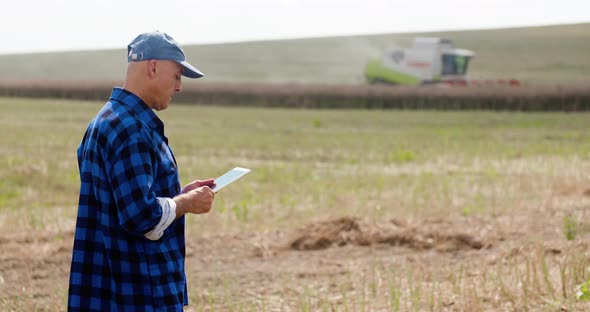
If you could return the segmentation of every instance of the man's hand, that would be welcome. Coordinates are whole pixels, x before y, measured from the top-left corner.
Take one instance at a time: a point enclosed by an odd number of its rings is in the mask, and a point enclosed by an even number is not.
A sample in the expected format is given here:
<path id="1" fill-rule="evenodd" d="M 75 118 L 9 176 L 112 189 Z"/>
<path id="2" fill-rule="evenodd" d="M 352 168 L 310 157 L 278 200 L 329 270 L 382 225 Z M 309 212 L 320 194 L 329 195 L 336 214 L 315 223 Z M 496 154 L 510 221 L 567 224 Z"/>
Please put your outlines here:
<path id="1" fill-rule="evenodd" d="M 214 186 L 212 178 L 208 180 L 202 180 L 193 181 L 183 188 L 183 193 L 173 198 L 176 203 L 176 218 L 188 213 L 200 214 L 210 212 L 215 195 L 208 185 Z"/>
<path id="2" fill-rule="evenodd" d="M 197 180 L 193 181 L 188 184 L 182 189 L 181 194 L 183 194 L 202 186 L 207 186 L 212 189 L 215 187 L 214 178 L 209 178 L 211 179 L 203 180 Z"/>

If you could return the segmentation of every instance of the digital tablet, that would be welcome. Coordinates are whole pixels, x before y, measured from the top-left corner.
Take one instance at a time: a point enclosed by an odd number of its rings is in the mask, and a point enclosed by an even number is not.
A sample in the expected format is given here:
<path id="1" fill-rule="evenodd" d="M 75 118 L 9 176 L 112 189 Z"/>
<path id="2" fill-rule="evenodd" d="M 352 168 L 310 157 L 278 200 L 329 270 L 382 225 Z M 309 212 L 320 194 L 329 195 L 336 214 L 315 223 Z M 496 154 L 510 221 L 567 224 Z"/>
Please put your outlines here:
<path id="1" fill-rule="evenodd" d="M 216 186 L 212 189 L 214 193 L 216 193 L 228 185 L 232 183 L 250 172 L 251 172 L 251 170 L 246 168 L 239 167 L 235 167 L 221 176 L 217 178 L 214 181 L 215 185 Z"/>

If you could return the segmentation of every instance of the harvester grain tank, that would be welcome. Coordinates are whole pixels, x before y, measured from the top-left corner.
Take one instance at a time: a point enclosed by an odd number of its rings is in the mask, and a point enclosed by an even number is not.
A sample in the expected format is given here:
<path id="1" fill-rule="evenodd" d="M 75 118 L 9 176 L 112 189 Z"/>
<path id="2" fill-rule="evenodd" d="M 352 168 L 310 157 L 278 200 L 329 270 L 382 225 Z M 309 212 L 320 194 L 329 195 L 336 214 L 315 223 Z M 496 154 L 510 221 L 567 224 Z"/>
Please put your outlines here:
<path id="1" fill-rule="evenodd" d="M 467 84 L 467 71 L 469 62 L 474 55 L 474 51 L 454 48 L 453 42 L 448 39 L 428 37 L 419 37 L 414 39 L 412 47 L 407 49 L 394 48 L 386 51 L 380 60 L 376 59 L 369 61 L 365 69 L 365 77 L 369 83 L 382 83 L 404 85 L 417 85 L 444 82 L 452 84 Z"/>

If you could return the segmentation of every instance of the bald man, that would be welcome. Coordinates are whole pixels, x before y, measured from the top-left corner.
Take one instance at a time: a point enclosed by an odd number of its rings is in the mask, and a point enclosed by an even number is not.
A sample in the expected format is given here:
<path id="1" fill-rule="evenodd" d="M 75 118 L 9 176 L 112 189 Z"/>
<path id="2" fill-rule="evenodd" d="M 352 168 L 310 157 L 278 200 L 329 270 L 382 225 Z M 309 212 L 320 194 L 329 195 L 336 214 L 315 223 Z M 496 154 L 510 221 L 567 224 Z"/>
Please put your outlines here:
<path id="1" fill-rule="evenodd" d="M 168 108 L 173 96 L 182 90 L 181 77 L 200 78 L 204 74 L 188 63 L 180 45 L 165 33 L 153 32 L 139 35 L 128 46 L 128 64 L 125 82 L 122 88 L 114 88 L 110 99 L 90 123 L 77 151 L 81 184 L 69 284 L 68 311 L 181 311 L 188 302 L 185 272 L 185 257 L 184 214 L 189 213 L 199 214 L 210 212 L 214 198 L 214 179 L 195 180 L 181 189 L 176 161 L 164 132 L 164 125 L 154 112 Z"/>

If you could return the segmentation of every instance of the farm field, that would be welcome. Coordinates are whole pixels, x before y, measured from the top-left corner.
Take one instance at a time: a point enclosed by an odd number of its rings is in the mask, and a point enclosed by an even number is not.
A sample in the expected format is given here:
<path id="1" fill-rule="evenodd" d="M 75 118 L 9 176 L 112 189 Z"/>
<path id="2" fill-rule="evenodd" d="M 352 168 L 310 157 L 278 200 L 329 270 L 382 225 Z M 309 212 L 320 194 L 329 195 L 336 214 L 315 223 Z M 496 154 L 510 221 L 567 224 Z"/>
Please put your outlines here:
<path id="1" fill-rule="evenodd" d="M 414 33 L 369 34 L 365 35 L 247 42 L 201 45 L 191 45 L 187 42 L 182 42 L 187 58 L 206 74 L 205 82 L 260 83 L 339 84 L 365 84 L 363 70 L 369 59 L 379 57 L 390 46 L 410 47 L 414 37 L 421 36 L 439 37 L 452 39 L 458 47 L 475 51 L 476 55 L 469 66 L 469 76 L 474 79 L 519 79 L 525 84 L 588 84 L 590 67 L 590 23 L 516 28 Z M 124 75 L 128 41 L 120 43 L 120 49 L 106 50 L 0 55 L 0 80 L 11 80 L 96 81 L 120 81 Z"/>
<path id="2" fill-rule="evenodd" d="M 211 214 L 187 217 L 187 273 L 190 303 L 188 311 L 587 311 L 590 304 L 575 299 L 576 288 L 590 277 L 590 122 L 589 113 L 516 113 L 481 111 L 324 110 L 248 108 L 185 105 L 173 102 L 169 109 L 160 113 L 181 171 L 183 185 L 196 178 L 216 177 L 235 166 L 251 167 L 252 173 L 217 195 Z M 65 306 L 79 182 L 75 152 L 87 125 L 105 102 L 0 98 L 0 296 L 0 311 L 63 311 Z"/>

